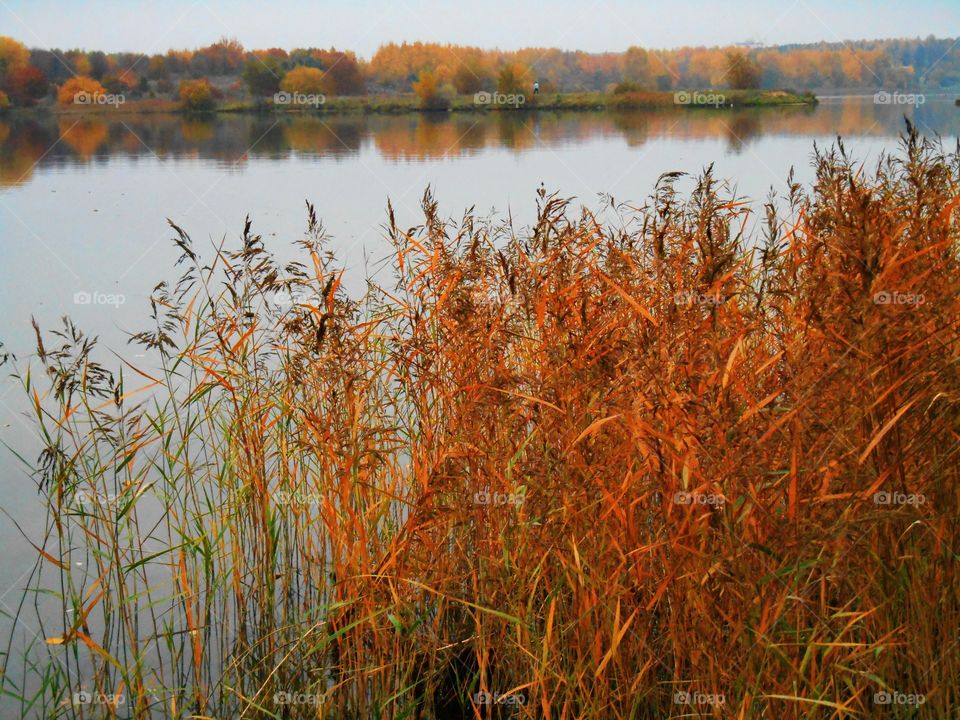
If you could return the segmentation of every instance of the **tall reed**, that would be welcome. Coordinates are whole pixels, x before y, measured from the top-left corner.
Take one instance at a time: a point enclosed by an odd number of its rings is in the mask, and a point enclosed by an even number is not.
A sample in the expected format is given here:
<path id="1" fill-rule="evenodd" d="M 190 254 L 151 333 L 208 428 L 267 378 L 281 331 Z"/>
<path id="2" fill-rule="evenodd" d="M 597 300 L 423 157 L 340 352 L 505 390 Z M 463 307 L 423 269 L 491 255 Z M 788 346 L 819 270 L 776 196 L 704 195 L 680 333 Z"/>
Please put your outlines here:
<path id="1" fill-rule="evenodd" d="M 764 223 L 708 169 L 687 195 L 667 173 L 643 207 L 615 206 L 610 222 L 541 191 L 537 224 L 525 233 L 466 214 L 460 222 L 444 221 L 429 191 L 423 197 L 424 223 L 404 230 L 389 216 L 392 279 L 351 300 L 312 206 L 300 262 L 278 267 L 247 220 L 240 247 L 202 259 L 186 232 L 174 225 L 183 275 L 157 287 L 152 303 L 155 327 L 133 339 L 157 353 L 159 366 L 108 371 L 92 343 L 68 322 L 57 334 L 37 332 L 41 370 L 20 374 L 46 445 L 36 472 L 49 503 L 49 523 L 21 612 L 44 597 L 58 609 L 44 647 L 8 648 L 3 690 L 27 714 L 49 717 L 612 718 L 713 717 L 947 717 L 960 705 L 958 455 L 960 417 L 959 159 L 909 128 L 900 152 L 865 169 L 840 144 L 816 154 L 816 181 L 766 205 Z M 124 697 L 121 704 L 73 702 L 79 690 Z"/>

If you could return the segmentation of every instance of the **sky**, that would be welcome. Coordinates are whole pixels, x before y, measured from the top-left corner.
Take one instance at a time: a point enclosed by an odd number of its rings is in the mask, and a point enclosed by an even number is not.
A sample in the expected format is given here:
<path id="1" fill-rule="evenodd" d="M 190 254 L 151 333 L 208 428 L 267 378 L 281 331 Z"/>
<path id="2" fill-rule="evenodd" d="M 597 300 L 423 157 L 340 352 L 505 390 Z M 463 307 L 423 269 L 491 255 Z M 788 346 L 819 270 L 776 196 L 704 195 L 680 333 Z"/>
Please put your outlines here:
<path id="1" fill-rule="evenodd" d="M 936 35 L 940 37 L 960 36 L 960 0 L 538 0 L 500 0 L 467 2 L 448 0 L 103 0 L 0 0 L 0 35 L 10 35 L 32 47 L 78 48 L 151 53 L 204 46 L 224 36 L 237 38 L 248 48 L 334 47 L 353 50 L 368 59 L 382 43 L 421 40 L 506 49 L 535 46 L 591 51 L 621 51 L 633 44 L 657 49 L 694 45 L 724 45 L 750 40 L 773 44 Z"/>

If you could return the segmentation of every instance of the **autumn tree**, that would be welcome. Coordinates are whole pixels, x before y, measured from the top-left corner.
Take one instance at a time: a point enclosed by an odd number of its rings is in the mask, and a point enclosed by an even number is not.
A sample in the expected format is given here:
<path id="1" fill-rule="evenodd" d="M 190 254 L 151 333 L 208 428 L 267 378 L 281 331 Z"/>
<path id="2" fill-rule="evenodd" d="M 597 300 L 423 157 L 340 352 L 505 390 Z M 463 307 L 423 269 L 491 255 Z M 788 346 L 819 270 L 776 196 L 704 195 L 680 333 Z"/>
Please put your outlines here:
<path id="1" fill-rule="evenodd" d="M 332 47 L 330 50 L 312 49 L 307 51 L 308 55 L 304 64 L 322 70 L 326 77 L 324 93 L 332 95 L 360 95 L 366 93 L 366 81 L 360 63 L 352 52 L 339 51 Z"/>
<path id="2" fill-rule="evenodd" d="M 284 76 L 284 72 L 281 61 L 275 56 L 271 55 L 260 56 L 256 55 L 245 63 L 242 72 L 242 78 L 250 93 L 256 97 L 266 97 L 274 95 L 280 88 Z"/>
<path id="3" fill-rule="evenodd" d="M 692 52 L 687 63 L 684 84 L 689 87 L 714 87 L 730 81 L 729 72 L 729 61 L 726 54 L 717 49 L 708 49 L 698 48 Z"/>
<path id="4" fill-rule="evenodd" d="M 101 82 L 108 92 L 114 94 L 124 94 L 136 91 L 139 87 L 139 78 L 136 73 L 129 71 L 118 74 L 109 74 L 103 77 Z"/>
<path id="5" fill-rule="evenodd" d="M 77 103 L 80 96 L 85 94 L 88 98 L 96 96 L 101 96 L 107 93 L 106 89 L 97 81 L 90 77 L 80 75 L 69 79 L 60 86 L 57 93 L 58 101 L 61 105 L 71 105 Z"/>
<path id="6" fill-rule="evenodd" d="M 215 108 L 219 93 L 207 79 L 185 79 L 180 82 L 178 95 L 182 108 L 188 112 L 195 113 L 210 112 Z"/>
<path id="7" fill-rule="evenodd" d="M 207 73 L 213 75 L 227 75 L 239 73 L 246 56 L 244 48 L 238 40 L 231 38 L 224 37 L 215 43 L 205 48 L 202 48 L 195 53 L 194 57 L 199 67 L 201 58 Z"/>
<path id="8" fill-rule="evenodd" d="M 0 82 L 12 72 L 25 67 L 29 64 L 30 56 L 30 52 L 28 48 L 18 41 L 10 37 L 0 36 Z"/>
<path id="9" fill-rule="evenodd" d="M 649 87 L 653 84 L 653 76 L 651 70 L 649 56 L 648 52 L 643 48 L 632 46 L 625 52 L 623 60 L 623 80 L 644 88 Z"/>
<path id="10" fill-rule="evenodd" d="M 478 58 L 469 58 L 460 62 L 452 78 L 453 84 L 459 94 L 469 95 L 494 86 L 495 82 L 494 72 Z"/>
<path id="11" fill-rule="evenodd" d="M 28 65 L 15 70 L 8 75 L 6 83 L 6 89 L 9 93 L 10 98 L 18 105 L 25 106 L 33 105 L 37 101 L 45 97 L 49 90 L 49 82 L 42 71 L 32 65 Z"/>
<path id="12" fill-rule="evenodd" d="M 451 92 L 447 92 L 441 85 L 439 76 L 434 71 L 424 71 L 412 85 L 412 89 L 420 100 L 421 106 L 428 109 L 444 109 L 450 106 L 451 100 L 450 96 Z"/>
<path id="13" fill-rule="evenodd" d="M 154 55 L 149 58 L 147 75 L 154 79 L 159 79 L 168 77 L 169 73 L 165 57 L 161 55 Z"/>
<path id="14" fill-rule="evenodd" d="M 462 95 L 474 94 L 483 89 L 483 84 L 481 79 L 473 69 L 466 64 L 461 64 L 455 72 L 453 77 L 452 82 L 458 93 Z"/>
<path id="15" fill-rule="evenodd" d="M 91 66 L 86 53 L 79 50 L 70 50 L 64 54 L 66 65 L 71 68 L 74 75 L 85 76 L 91 76 Z"/>
<path id="16" fill-rule="evenodd" d="M 507 94 L 527 94 L 531 92 L 533 82 L 530 71 L 528 67 L 518 62 L 508 62 L 501 69 L 498 75 L 497 84 L 497 88 L 499 92 Z"/>
<path id="17" fill-rule="evenodd" d="M 727 83 L 734 89 L 754 89 L 759 87 L 762 75 L 762 70 L 757 61 L 744 51 L 732 49 L 726 52 L 727 69 L 726 76 Z"/>
<path id="18" fill-rule="evenodd" d="M 307 95 L 325 95 L 330 82 L 325 73 L 318 68 L 303 66 L 298 66 L 287 73 L 280 84 L 280 89 L 289 93 L 299 93 Z"/>

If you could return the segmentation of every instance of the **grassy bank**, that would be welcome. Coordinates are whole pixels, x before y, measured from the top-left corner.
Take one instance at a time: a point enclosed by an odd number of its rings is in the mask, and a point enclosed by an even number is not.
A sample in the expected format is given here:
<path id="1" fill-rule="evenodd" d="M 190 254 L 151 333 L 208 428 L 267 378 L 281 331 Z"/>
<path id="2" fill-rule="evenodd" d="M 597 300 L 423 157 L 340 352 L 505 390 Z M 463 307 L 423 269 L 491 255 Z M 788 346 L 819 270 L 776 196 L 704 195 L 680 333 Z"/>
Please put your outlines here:
<path id="1" fill-rule="evenodd" d="M 345 114 L 395 114 L 415 112 L 491 112 L 549 110 L 591 111 L 613 109 L 659 109 L 672 107 L 702 109 L 720 109 L 732 107 L 770 107 L 816 104 L 816 97 L 811 94 L 800 95 L 783 91 L 758 91 L 710 90 L 712 91 L 606 93 L 598 92 L 576 93 L 551 93 L 525 97 L 522 102 L 498 102 L 495 95 L 490 94 L 490 101 L 478 100 L 473 96 L 457 96 L 449 99 L 449 106 L 425 108 L 415 95 L 380 95 L 331 97 L 318 107 L 308 106 L 278 105 L 271 102 L 227 101 L 216 107 L 215 113 Z M 67 115 L 115 114 L 119 113 L 144 114 L 180 112 L 179 104 L 172 99 L 130 100 L 120 106 L 58 106 L 51 109 L 55 113 Z"/>
<path id="2" fill-rule="evenodd" d="M 947 717 L 960 702 L 960 583 L 956 574 L 960 545 L 960 258 L 960 159 L 910 135 L 899 156 L 864 169 L 837 148 L 817 155 L 815 184 L 799 187 L 750 234 L 750 210 L 708 174 L 686 195 L 665 174 L 644 207 L 621 208 L 606 222 L 542 192 L 537 224 L 526 233 L 473 218 L 446 222 L 428 193 L 421 226 L 403 229 L 387 217 L 393 276 L 358 299 L 342 292 L 340 270 L 311 207 L 299 263 L 278 268 L 248 222 L 237 245 L 206 257 L 183 229 L 172 228 L 182 261 L 154 296 L 155 324 L 134 338 L 163 365 L 108 373 L 98 347 L 69 324 L 55 335 L 40 327 L 34 372 L 20 375 L 46 446 L 34 474 L 49 515 L 21 615 L 42 599 L 60 610 L 26 663 L 14 653 L 3 658 L 28 670 L 28 690 L 4 677 L 3 692 L 22 699 L 23 716 L 80 717 L 69 697 L 79 690 L 126 697 L 121 717 L 440 718 L 888 717 L 905 707 L 883 704 L 883 692 L 923 697 L 922 716 Z"/>

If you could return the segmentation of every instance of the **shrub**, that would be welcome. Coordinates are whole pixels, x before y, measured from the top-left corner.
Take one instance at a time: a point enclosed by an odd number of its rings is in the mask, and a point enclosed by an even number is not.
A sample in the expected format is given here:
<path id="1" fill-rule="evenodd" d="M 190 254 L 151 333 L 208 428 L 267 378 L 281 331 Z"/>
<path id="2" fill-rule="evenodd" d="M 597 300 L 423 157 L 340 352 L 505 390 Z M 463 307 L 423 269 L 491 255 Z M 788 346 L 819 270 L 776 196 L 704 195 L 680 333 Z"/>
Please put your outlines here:
<path id="1" fill-rule="evenodd" d="M 187 112 L 198 113 L 209 112 L 215 109 L 219 93 L 206 78 L 193 80 L 185 79 L 180 82 L 178 94 L 182 109 Z"/>
<path id="2" fill-rule="evenodd" d="M 298 66 L 287 73 L 280 85 L 280 89 L 288 93 L 300 93 L 306 95 L 321 95 L 325 94 L 329 83 L 325 72 L 317 68 L 305 66 Z"/>
<path id="3" fill-rule="evenodd" d="M 58 102 L 62 105 L 84 104 L 77 101 L 83 95 L 89 97 L 101 96 L 107 94 L 106 89 L 97 81 L 89 77 L 80 75 L 69 79 L 61 85 L 58 91 Z"/>
<path id="4" fill-rule="evenodd" d="M 420 101 L 421 107 L 434 110 L 442 110 L 450 107 L 455 90 L 450 86 L 441 87 L 439 75 L 432 71 L 423 71 L 416 82 L 412 83 L 412 88 Z"/>
<path id="5" fill-rule="evenodd" d="M 626 81 L 621 81 L 613 87 L 612 94 L 619 95 L 630 93 L 638 93 L 644 91 L 637 83 Z"/>

